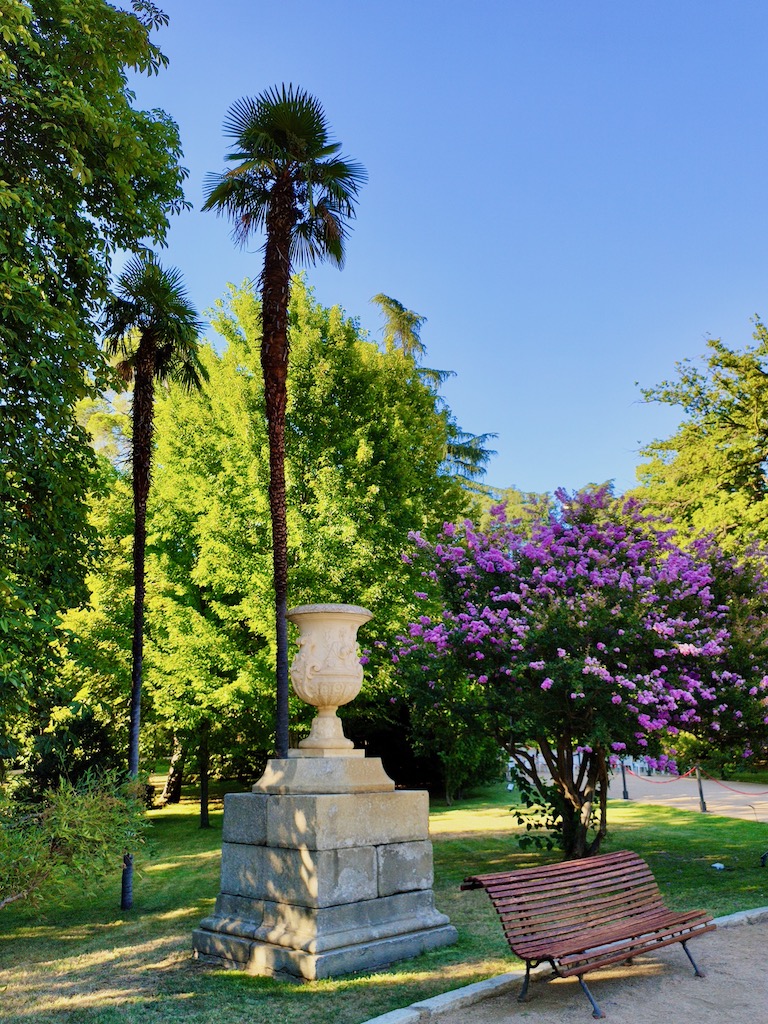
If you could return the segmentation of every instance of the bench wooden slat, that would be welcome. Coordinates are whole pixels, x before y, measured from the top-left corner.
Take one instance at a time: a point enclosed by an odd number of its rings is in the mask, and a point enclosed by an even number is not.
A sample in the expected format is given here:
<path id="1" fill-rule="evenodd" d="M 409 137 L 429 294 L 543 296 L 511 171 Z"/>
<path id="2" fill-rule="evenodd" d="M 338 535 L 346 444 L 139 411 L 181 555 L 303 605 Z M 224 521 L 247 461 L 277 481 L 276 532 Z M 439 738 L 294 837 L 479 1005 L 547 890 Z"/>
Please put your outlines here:
<path id="1" fill-rule="evenodd" d="M 590 858 L 515 869 L 505 872 L 497 872 L 472 876 L 465 880 L 463 887 L 473 880 L 477 880 L 481 886 L 487 881 L 492 882 L 507 878 L 513 880 L 518 878 L 523 882 L 538 878 L 552 877 L 556 881 L 576 880 L 582 881 L 585 873 L 584 864 L 590 863 L 590 875 L 609 874 L 622 866 L 637 871 L 642 871 L 653 877 L 647 864 L 637 855 L 629 851 L 618 851 Z"/>
<path id="2" fill-rule="evenodd" d="M 644 937 L 640 940 L 629 941 L 620 949 L 611 949 L 604 954 L 594 953 L 588 958 L 583 956 L 579 958 L 575 957 L 571 960 L 564 958 L 559 962 L 557 972 L 560 977 L 581 976 L 585 973 L 648 953 L 666 946 L 686 941 L 697 935 L 715 930 L 716 926 L 711 923 L 702 928 L 682 934 L 668 935 L 661 934 L 654 937 Z"/>
<path id="3" fill-rule="evenodd" d="M 516 931 L 511 933 L 505 928 L 505 935 L 510 943 L 515 943 L 515 948 L 529 950 L 535 948 L 545 948 L 555 955 L 562 955 L 590 948 L 608 941 L 616 941 L 626 938 L 631 930 L 630 938 L 662 931 L 684 930 L 693 928 L 706 919 L 698 918 L 650 915 L 646 917 L 633 917 L 630 924 L 616 920 L 601 927 L 595 925 L 581 930 L 575 928 L 547 935 L 533 935 Z"/>
<path id="4" fill-rule="evenodd" d="M 609 911 L 612 906 L 621 905 L 628 909 L 633 906 L 647 907 L 651 905 L 663 906 L 660 894 L 655 886 L 639 886 L 628 893 L 614 888 L 609 892 L 595 896 L 584 897 L 577 893 L 578 900 L 574 900 L 573 895 L 544 892 L 536 899 L 530 897 L 525 900 L 517 899 L 513 893 L 505 892 L 501 895 L 489 892 L 499 913 L 509 909 L 518 914 L 562 913 L 571 916 L 577 916 L 585 902 L 593 912 Z"/>

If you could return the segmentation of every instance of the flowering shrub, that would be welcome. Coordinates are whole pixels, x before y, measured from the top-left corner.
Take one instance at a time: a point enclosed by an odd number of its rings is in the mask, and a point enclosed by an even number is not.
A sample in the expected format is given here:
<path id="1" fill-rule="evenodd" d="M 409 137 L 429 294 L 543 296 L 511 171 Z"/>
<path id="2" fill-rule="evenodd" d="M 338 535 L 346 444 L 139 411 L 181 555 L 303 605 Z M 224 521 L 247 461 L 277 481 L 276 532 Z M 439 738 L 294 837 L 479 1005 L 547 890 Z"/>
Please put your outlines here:
<path id="1" fill-rule="evenodd" d="M 556 510 L 528 536 L 505 520 L 503 508 L 494 509 L 489 530 L 481 533 L 468 521 L 459 527 L 447 523 L 434 545 L 416 533 L 413 559 L 422 565 L 424 614 L 411 624 L 396 653 L 414 702 L 424 712 L 454 714 L 453 696 L 459 694 L 465 722 L 468 710 L 505 745 L 520 773 L 558 820 L 566 857 L 596 852 L 605 833 L 609 757 L 644 754 L 657 767 L 667 763 L 660 741 L 682 731 L 708 735 L 713 743 L 739 743 L 747 752 L 768 721 L 767 577 L 760 562 L 737 565 L 708 541 L 682 548 L 664 522 L 644 514 L 638 502 L 615 500 L 606 488 L 571 495 L 558 491 Z M 555 796 L 531 749 L 538 746 L 554 785 Z M 590 842 L 589 827 L 596 809 L 599 824 Z"/>

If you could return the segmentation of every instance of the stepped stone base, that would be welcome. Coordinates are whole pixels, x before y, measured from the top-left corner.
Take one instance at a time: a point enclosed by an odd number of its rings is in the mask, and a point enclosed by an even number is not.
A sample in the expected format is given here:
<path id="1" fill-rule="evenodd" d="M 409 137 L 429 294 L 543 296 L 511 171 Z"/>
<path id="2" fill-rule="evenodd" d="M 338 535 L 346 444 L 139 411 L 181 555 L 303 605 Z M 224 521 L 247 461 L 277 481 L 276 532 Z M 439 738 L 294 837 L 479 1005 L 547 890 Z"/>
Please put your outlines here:
<path id="1" fill-rule="evenodd" d="M 220 891 L 213 915 L 202 921 L 192 938 L 197 958 L 253 973 L 302 980 L 312 980 L 379 968 L 455 941 L 458 933 L 434 906 L 432 848 L 428 838 L 428 794 L 396 790 L 376 759 L 312 757 L 270 761 L 264 776 L 251 792 L 226 796 Z M 338 791 L 346 781 L 353 791 Z"/>
<path id="2" fill-rule="evenodd" d="M 196 955 L 207 961 L 257 974 L 305 980 L 333 977 L 357 971 L 376 969 L 456 941 L 456 932 L 446 917 L 435 909 L 431 891 L 402 894 L 340 906 L 312 910 L 275 903 L 220 896 L 213 916 L 202 921 L 192 937 Z"/>

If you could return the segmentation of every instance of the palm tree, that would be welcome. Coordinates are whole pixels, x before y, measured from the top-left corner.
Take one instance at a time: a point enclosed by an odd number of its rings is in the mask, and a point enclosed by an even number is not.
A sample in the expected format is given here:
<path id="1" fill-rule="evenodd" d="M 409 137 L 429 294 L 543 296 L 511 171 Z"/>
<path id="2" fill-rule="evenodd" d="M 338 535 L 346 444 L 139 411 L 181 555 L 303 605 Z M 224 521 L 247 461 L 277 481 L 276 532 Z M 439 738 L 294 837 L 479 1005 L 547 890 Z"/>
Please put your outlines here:
<path id="1" fill-rule="evenodd" d="M 186 294 L 179 271 L 174 268 L 163 269 L 151 252 L 131 257 L 116 284 L 115 294 L 109 301 L 102 322 L 106 349 L 110 355 L 119 357 L 118 370 L 124 379 L 133 381 L 131 458 L 134 513 L 133 574 L 134 585 L 130 713 L 128 767 L 130 778 L 137 779 L 139 768 L 139 743 L 142 679 L 145 585 L 146 511 L 150 485 L 154 411 L 154 386 L 156 381 L 175 381 L 188 390 L 199 388 L 207 375 L 199 361 L 198 338 L 202 325 Z M 124 860 L 121 909 L 132 908 L 133 855 L 126 852 Z"/>
<path id="2" fill-rule="evenodd" d="M 389 352 L 399 349 L 416 360 L 426 352 L 426 347 L 420 338 L 420 330 L 427 318 L 408 309 L 397 300 L 382 293 L 378 293 L 370 301 L 378 305 L 385 317 L 385 324 L 383 329 L 385 350 Z"/>
<path id="3" fill-rule="evenodd" d="M 444 401 L 438 394 L 438 388 L 444 381 L 455 374 L 451 371 L 430 368 L 419 365 L 420 360 L 426 353 L 426 346 L 421 340 L 420 331 L 427 318 L 408 309 L 397 300 L 383 293 L 377 293 L 370 301 L 378 306 L 384 316 L 383 339 L 386 352 L 391 353 L 397 350 L 413 360 L 420 377 L 435 395 L 436 407 L 442 409 L 446 424 L 446 450 L 442 470 L 457 479 L 468 490 L 474 493 L 486 493 L 486 489 L 481 480 L 485 473 L 487 464 L 496 452 L 486 447 L 487 443 L 498 435 L 491 433 L 475 435 L 462 429 L 457 423 Z"/>
<path id="4" fill-rule="evenodd" d="M 226 159 L 236 165 L 224 173 L 208 175 L 206 185 L 207 197 L 203 209 L 229 216 L 234 223 L 234 239 L 243 246 L 254 232 L 265 232 L 263 268 L 260 279 L 262 310 L 261 356 L 268 432 L 270 471 L 269 495 L 272 529 L 277 654 L 276 659 L 277 713 L 276 744 L 278 758 L 288 754 L 287 558 L 286 490 L 284 472 L 286 392 L 289 350 L 288 313 L 293 263 L 313 264 L 324 258 L 343 266 L 347 222 L 354 217 L 357 194 L 366 177 L 364 167 L 339 156 L 340 144 L 331 141 L 325 113 L 316 98 L 302 90 L 283 86 L 270 89 L 254 98 L 242 98 L 229 109 L 223 131 L 234 143 Z"/>

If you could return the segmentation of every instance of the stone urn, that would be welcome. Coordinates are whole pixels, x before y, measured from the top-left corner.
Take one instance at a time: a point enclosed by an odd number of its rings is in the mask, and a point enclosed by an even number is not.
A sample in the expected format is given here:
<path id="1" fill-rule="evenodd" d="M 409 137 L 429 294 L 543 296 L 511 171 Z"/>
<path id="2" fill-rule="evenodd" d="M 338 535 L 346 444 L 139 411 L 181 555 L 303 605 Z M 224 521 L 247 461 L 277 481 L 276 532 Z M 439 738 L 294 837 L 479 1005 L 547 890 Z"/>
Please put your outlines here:
<path id="1" fill-rule="evenodd" d="M 357 629 L 373 617 L 371 612 L 359 606 L 339 604 L 316 604 L 300 606 L 289 610 L 286 617 L 300 628 L 299 649 L 291 665 L 290 675 L 294 691 L 302 700 L 318 709 L 308 736 L 299 742 L 299 749 L 308 755 L 342 756 L 353 749 L 353 742 L 344 736 L 341 722 L 336 713 L 338 707 L 350 702 L 357 696 L 362 686 L 363 672 L 357 641 Z"/>

